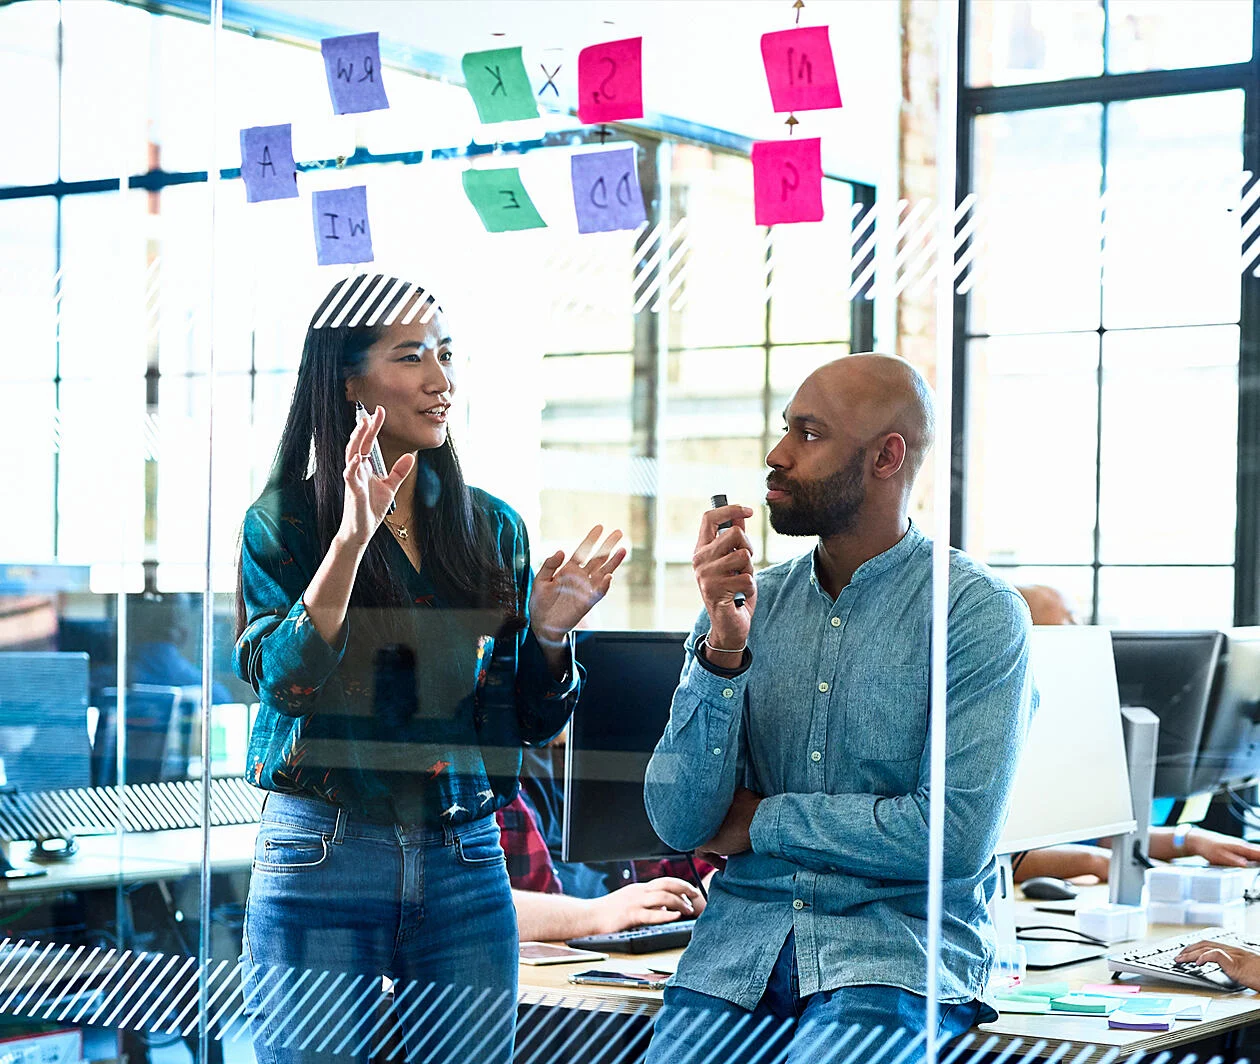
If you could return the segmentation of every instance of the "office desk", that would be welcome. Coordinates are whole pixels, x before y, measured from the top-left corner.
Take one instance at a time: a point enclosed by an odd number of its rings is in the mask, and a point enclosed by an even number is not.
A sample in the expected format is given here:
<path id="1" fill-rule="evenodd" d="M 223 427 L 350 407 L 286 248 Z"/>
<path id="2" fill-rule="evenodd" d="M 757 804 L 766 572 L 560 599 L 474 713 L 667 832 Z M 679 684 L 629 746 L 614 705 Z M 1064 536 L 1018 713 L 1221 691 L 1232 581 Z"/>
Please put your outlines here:
<path id="1" fill-rule="evenodd" d="M 585 960 L 567 964 L 519 965 L 519 1000 L 522 1005 L 541 1004 L 610 1012 L 639 1012 L 645 1016 L 653 1016 L 661 1009 L 662 991 L 571 984 L 568 980 L 570 975 L 605 966 L 612 968 L 621 966 L 675 968 L 683 950 L 675 949 L 657 953 L 636 955 L 611 953 L 607 962 Z"/>
<path id="2" fill-rule="evenodd" d="M 1260 997 L 1250 990 L 1230 995 L 1197 990 L 1190 986 L 1137 979 L 1144 990 L 1211 999 L 1205 1022 L 1178 1022 L 1172 1031 L 1159 1033 L 1112 1030 L 1104 1017 L 1063 1014 L 1038 1015 L 1010 1014 L 974 1030 L 977 1047 L 987 1041 L 986 1034 L 998 1037 L 993 1050 L 1001 1050 L 1018 1038 L 1027 1046 L 1045 1039 L 1047 1056 L 1062 1042 L 1121 1048 L 1124 1054 L 1159 1052 L 1228 1033 L 1260 1021 Z M 1028 973 L 1026 983 L 1067 982 L 1074 990 L 1086 984 L 1111 982 L 1111 975 L 1103 958 L 1049 971 Z M 1035 911 L 1032 903 L 1017 903 L 1017 924 L 1054 924 L 1075 927 L 1075 918 Z M 1190 926 L 1152 925 L 1144 941 L 1156 942 L 1196 930 Z M 1107 901 L 1107 887 L 1095 887 L 1082 889 L 1077 905 L 1089 906 Z M 1253 905 L 1248 908 L 1247 931 L 1260 933 L 1260 906 Z M 1110 947 L 1110 951 L 1124 950 L 1140 943 L 1126 943 Z"/>

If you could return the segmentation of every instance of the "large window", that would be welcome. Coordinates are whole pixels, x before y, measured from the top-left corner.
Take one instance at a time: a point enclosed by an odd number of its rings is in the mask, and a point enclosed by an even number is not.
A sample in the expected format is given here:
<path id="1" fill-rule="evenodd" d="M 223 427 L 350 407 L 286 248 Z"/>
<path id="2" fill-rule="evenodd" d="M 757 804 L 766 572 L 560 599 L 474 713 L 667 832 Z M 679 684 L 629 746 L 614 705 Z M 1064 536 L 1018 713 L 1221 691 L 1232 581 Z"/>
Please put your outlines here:
<path id="1" fill-rule="evenodd" d="M 1255 619 L 1245 588 L 1255 583 L 1253 550 L 1240 547 L 1240 520 L 1253 504 L 1247 479 L 1239 476 L 1240 357 L 1254 323 L 1246 320 L 1238 261 L 1248 162 L 1243 156 L 1248 93 L 1254 93 L 1251 3 L 986 3 L 967 4 L 963 46 L 967 61 L 960 98 L 961 169 L 985 219 L 983 246 L 955 357 L 968 402 L 955 499 L 955 534 L 966 548 L 1019 583 L 1049 583 L 1068 593 L 1086 620 L 1129 626 L 1215 626 Z"/>

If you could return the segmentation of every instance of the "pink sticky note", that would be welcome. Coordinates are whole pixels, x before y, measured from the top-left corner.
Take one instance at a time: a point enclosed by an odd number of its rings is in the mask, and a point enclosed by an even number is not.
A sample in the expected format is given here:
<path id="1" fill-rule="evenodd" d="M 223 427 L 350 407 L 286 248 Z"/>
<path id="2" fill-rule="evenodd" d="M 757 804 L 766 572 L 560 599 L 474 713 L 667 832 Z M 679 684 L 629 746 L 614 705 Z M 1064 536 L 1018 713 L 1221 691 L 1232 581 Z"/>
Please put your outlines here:
<path id="1" fill-rule="evenodd" d="M 842 107 L 842 103 L 830 44 L 828 27 L 820 26 L 765 33 L 761 39 L 761 49 L 774 111 L 789 112 Z"/>
<path id="2" fill-rule="evenodd" d="M 821 221 L 824 215 L 822 197 L 821 138 L 804 138 L 777 141 L 755 142 L 751 148 L 754 177 L 755 220 L 757 225 L 770 225 L 788 222 Z"/>
<path id="3" fill-rule="evenodd" d="M 641 37 L 637 37 L 588 46 L 580 52 L 578 62 L 578 117 L 582 123 L 591 124 L 643 117 Z"/>

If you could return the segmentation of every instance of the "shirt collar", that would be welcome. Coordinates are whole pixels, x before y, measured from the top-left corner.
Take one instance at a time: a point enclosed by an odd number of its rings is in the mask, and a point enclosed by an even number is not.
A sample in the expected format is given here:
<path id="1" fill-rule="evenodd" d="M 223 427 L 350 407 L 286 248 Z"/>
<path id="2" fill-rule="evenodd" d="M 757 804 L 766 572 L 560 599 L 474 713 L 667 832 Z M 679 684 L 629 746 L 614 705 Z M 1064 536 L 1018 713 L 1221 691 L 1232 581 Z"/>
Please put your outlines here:
<path id="1" fill-rule="evenodd" d="M 899 541 L 887 550 L 863 563 L 853 574 L 850 585 L 873 577 L 905 561 L 923 544 L 927 542 L 927 538 L 910 519 L 908 530 Z M 822 585 L 819 579 L 816 548 L 808 554 L 811 570 L 810 582 L 821 590 Z"/>

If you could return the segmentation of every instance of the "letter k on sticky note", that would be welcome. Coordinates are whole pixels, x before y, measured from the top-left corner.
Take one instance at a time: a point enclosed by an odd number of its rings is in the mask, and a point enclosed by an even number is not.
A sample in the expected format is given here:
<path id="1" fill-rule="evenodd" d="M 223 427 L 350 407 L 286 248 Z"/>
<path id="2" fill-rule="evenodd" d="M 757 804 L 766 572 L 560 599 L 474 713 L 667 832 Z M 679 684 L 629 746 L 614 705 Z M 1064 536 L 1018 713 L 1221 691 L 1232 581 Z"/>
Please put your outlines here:
<path id="1" fill-rule="evenodd" d="M 757 142 L 751 147 L 754 177 L 755 222 L 759 225 L 771 225 L 789 222 L 821 221 L 824 215 L 822 196 L 821 141 L 818 137 L 795 140 Z"/>
<path id="2" fill-rule="evenodd" d="M 464 54 L 461 64 L 466 86 L 475 103 L 480 121 L 486 123 L 532 119 L 538 117 L 538 106 L 522 60 L 522 48 L 516 47 Z"/>

